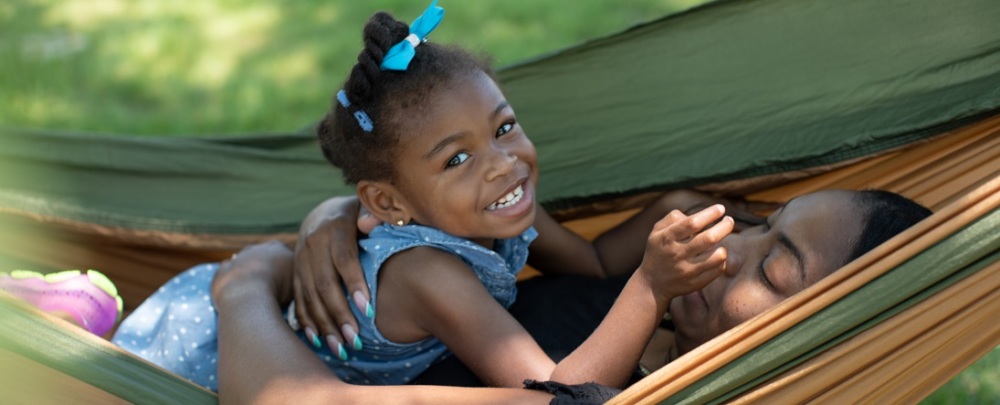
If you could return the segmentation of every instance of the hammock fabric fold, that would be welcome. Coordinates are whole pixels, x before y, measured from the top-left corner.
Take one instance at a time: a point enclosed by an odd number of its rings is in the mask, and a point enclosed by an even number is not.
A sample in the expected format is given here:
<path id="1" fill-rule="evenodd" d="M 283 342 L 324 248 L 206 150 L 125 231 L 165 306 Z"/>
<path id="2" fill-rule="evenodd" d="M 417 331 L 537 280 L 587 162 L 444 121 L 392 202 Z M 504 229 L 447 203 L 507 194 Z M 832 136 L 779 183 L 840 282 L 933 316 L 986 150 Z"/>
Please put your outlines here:
<path id="1" fill-rule="evenodd" d="M 938 1 L 934 0 L 724 0 L 657 20 L 499 71 L 504 91 L 538 150 L 541 170 L 538 199 L 570 228 L 590 237 L 622 220 L 657 191 L 686 187 L 757 200 L 785 201 L 796 195 L 824 188 L 887 188 L 934 208 L 935 215 L 810 289 L 660 369 L 616 398 L 616 402 L 897 401 L 920 398 L 1000 342 L 995 322 L 1000 220 L 997 207 L 1000 167 L 1000 29 L 1000 3 L 993 0 Z M 285 134 L 222 138 L 137 138 L 0 129 L 0 269 L 25 268 L 45 271 L 97 267 L 116 282 L 129 310 L 170 277 L 195 263 L 221 259 L 248 243 L 273 238 L 291 241 L 306 212 L 328 196 L 354 193 L 324 161 L 311 134 Z M 49 375 L 68 391 L 39 389 L 27 383 L 17 392 L 26 398 L 98 398 L 102 401 L 212 403 L 215 396 L 95 338 L 0 295 L 0 376 L 26 382 L 33 375 Z"/>
<path id="2" fill-rule="evenodd" d="M 949 134 L 947 142 L 965 145 L 937 155 L 937 160 L 912 161 L 906 155 L 923 156 L 930 150 L 947 150 L 939 140 L 878 160 L 878 164 L 860 163 L 871 177 L 853 176 L 856 166 L 757 193 L 777 198 L 793 196 L 821 188 L 886 188 L 914 198 L 936 208 L 933 216 L 835 273 L 816 285 L 660 369 L 616 398 L 615 403 L 705 403 L 728 400 L 743 393 L 746 399 L 778 398 L 793 403 L 808 401 L 850 403 L 878 398 L 897 402 L 902 398 L 921 397 L 953 377 L 956 373 L 1000 343 L 1000 324 L 974 321 L 1000 311 L 1000 306 L 972 313 L 975 318 L 962 324 L 965 328 L 950 328 L 947 317 L 961 318 L 970 302 L 1000 290 L 1000 280 L 995 273 L 1000 255 L 1000 143 L 1000 119 L 995 119 Z M 913 371 L 926 385 L 917 385 L 913 379 L 891 380 L 898 372 L 873 375 L 868 362 L 887 370 L 904 370 L 909 365 L 925 372 Z M 901 183 L 891 172 L 900 161 L 908 161 L 912 171 L 922 181 Z M 941 313 L 936 324 L 909 306 L 933 301 Z M 935 335 L 938 346 L 923 343 L 924 350 L 909 350 L 908 341 L 923 333 Z M 949 184 L 950 191 L 918 195 L 925 182 Z M 981 166 L 967 167 L 965 171 L 949 170 L 982 153 L 989 155 Z M 922 357 L 932 357 L 927 349 L 958 364 L 947 368 Z M 815 366 L 815 362 L 831 362 L 836 355 L 852 354 L 834 365 Z M 986 293 L 955 294 L 971 284 Z M 978 345 L 959 345 L 952 341 L 978 338 Z M 869 335 L 887 335 L 864 346 Z M 800 365 L 832 347 L 837 350 Z M 769 382 L 770 377 L 783 372 L 784 378 Z M 865 373 L 865 384 L 858 384 L 857 375 Z M 868 356 L 852 353 L 863 346 Z M 920 322 L 903 322 L 920 314 Z M 895 324 L 907 331 L 891 333 Z M 979 171 L 983 166 L 990 172 L 984 176 Z M 971 274 L 974 281 L 960 281 Z M 797 379 L 807 375 L 811 378 L 803 382 Z M 983 141 L 994 146 L 983 148 Z"/>

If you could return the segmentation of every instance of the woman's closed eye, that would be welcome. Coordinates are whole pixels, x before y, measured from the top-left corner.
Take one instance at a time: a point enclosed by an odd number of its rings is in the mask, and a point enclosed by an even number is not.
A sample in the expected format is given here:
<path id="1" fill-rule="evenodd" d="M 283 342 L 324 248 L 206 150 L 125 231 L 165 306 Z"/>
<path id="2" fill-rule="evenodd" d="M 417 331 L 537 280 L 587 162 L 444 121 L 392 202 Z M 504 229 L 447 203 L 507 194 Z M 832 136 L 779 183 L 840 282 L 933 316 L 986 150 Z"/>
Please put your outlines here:
<path id="1" fill-rule="evenodd" d="M 446 164 L 446 169 L 456 166 L 463 163 L 469 159 L 470 155 L 465 152 L 460 152 L 450 158 Z"/>
<path id="2" fill-rule="evenodd" d="M 765 257 L 760 261 L 759 272 L 759 276 L 762 283 L 770 290 L 774 291 L 776 289 L 774 285 L 768 276 L 766 271 L 765 264 L 767 260 L 767 257 Z"/>
<path id="3" fill-rule="evenodd" d="M 770 254 L 769 253 L 761 259 L 758 271 L 760 280 L 768 289 L 773 291 L 776 289 L 773 283 L 769 277 L 766 270 L 765 265 Z M 767 233 L 770 229 L 770 224 L 766 221 L 761 225 L 761 234 Z"/>

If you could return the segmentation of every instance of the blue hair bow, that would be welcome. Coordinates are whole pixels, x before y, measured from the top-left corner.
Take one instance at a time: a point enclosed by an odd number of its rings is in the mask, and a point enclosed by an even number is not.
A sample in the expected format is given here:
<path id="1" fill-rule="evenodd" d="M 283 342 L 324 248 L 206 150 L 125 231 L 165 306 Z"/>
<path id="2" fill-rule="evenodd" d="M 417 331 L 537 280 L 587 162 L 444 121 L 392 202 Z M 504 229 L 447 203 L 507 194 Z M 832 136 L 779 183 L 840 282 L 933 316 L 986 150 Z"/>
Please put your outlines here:
<path id="1" fill-rule="evenodd" d="M 386 54 L 380 66 L 382 70 L 386 70 L 405 71 L 415 55 L 415 49 L 420 43 L 426 39 L 427 35 L 435 29 L 444 17 L 445 12 L 443 8 L 436 6 L 437 0 L 434 0 L 428 7 L 410 26 L 409 30 L 410 34 L 403 40 L 391 47 Z"/>

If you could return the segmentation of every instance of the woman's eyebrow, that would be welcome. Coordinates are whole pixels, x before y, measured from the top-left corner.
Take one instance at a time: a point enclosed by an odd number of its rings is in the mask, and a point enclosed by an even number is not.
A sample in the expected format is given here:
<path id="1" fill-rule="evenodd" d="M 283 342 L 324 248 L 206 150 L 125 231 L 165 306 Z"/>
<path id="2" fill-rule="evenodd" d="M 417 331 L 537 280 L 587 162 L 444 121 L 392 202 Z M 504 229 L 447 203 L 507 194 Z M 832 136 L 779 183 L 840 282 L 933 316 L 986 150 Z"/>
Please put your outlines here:
<path id="1" fill-rule="evenodd" d="M 792 242 L 784 232 L 779 232 L 778 237 L 778 241 L 790 252 L 797 262 L 797 266 L 795 266 L 799 273 L 800 277 L 800 285 L 804 288 L 806 281 L 805 261 L 804 263 L 802 252 L 796 244 Z"/>

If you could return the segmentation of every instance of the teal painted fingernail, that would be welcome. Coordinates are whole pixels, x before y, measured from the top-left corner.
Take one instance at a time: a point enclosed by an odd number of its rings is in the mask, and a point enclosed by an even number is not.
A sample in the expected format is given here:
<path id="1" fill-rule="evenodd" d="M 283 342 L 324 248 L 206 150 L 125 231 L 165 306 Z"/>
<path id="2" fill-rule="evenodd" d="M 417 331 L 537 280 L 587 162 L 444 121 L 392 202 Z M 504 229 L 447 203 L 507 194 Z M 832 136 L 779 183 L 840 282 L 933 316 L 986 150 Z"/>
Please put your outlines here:
<path id="1" fill-rule="evenodd" d="M 306 335 L 310 339 L 312 343 L 316 348 L 320 348 L 322 344 L 318 336 L 311 328 L 307 327 L 305 330 Z"/>
<path id="2" fill-rule="evenodd" d="M 352 298 L 356 307 L 360 310 L 364 307 L 365 315 L 369 318 L 374 318 L 375 313 L 372 304 L 360 291 L 356 291 L 352 294 Z"/>
<path id="3" fill-rule="evenodd" d="M 343 335 L 346 340 L 351 340 L 354 350 L 361 350 L 363 346 L 362 342 L 357 333 L 352 325 L 348 324 L 343 324 L 342 329 Z"/>
<path id="4" fill-rule="evenodd" d="M 345 361 L 348 359 L 348 354 L 346 350 L 343 346 L 339 338 L 333 335 L 328 335 L 326 338 L 327 343 L 331 350 L 332 351 L 336 351 L 337 355 L 340 360 Z"/>

